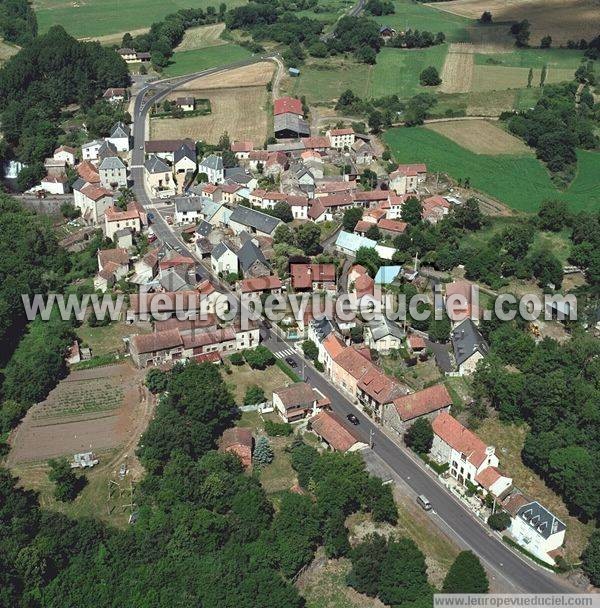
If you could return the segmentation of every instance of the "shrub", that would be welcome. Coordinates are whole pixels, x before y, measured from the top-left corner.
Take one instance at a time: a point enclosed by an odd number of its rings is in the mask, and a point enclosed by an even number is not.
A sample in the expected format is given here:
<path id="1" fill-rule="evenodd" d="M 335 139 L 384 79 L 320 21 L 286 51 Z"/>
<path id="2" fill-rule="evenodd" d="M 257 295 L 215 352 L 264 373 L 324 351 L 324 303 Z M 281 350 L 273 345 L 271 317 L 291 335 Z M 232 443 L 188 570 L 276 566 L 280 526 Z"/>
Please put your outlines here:
<path id="1" fill-rule="evenodd" d="M 487 521 L 488 525 L 494 530 L 498 531 L 502 531 L 508 528 L 511 523 L 511 519 L 508 513 L 502 511 L 491 514 Z"/>
<path id="2" fill-rule="evenodd" d="M 145 380 L 145 384 L 149 391 L 154 394 L 165 391 L 167 387 L 168 381 L 168 374 L 165 372 L 157 368 L 151 368 L 147 373 Z"/>
<path id="3" fill-rule="evenodd" d="M 253 458 L 255 463 L 259 465 L 265 465 L 270 464 L 273 460 L 274 456 L 272 448 L 267 438 L 263 436 L 257 440 L 254 452 Z"/>
<path id="4" fill-rule="evenodd" d="M 293 429 L 290 423 L 284 423 L 274 422 L 270 420 L 265 420 L 265 430 L 269 436 L 289 436 L 293 433 Z"/>
<path id="5" fill-rule="evenodd" d="M 233 365 L 240 366 L 244 364 L 245 362 L 244 356 L 240 353 L 233 353 L 229 358 L 231 364 Z"/>
<path id="6" fill-rule="evenodd" d="M 437 69 L 433 66 L 429 66 L 422 71 L 419 78 L 421 86 L 435 86 L 440 85 L 442 81 L 440 77 Z"/>
<path id="7" fill-rule="evenodd" d="M 260 387 L 256 385 L 253 385 L 248 387 L 245 394 L 244 401 L 244 405 L 252 405 L 265 402 L 265 395 L 264 390 Z"/>

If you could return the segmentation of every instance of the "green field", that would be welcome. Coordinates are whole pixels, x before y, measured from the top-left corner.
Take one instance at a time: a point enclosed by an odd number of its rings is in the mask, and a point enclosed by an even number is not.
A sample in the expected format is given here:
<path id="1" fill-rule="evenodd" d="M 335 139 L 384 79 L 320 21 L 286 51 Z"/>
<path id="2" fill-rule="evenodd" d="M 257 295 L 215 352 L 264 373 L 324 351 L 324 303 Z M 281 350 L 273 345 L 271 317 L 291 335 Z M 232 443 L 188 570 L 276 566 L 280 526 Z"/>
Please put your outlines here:
<path id="1" fill-rule="evenodd" d="M 164 76 L 169 77 L 179 76 L 243 60 L 252 55 L 249 51 L 244 48 L 234 44 L 224 45 L 174 53 L 171 64 L 165 68 L 163 72 Z"/>
<path id="2" fill-rule="evenodd" d="M 469 177 L 473 187 L 485 192 L 518 211 L 535 212 L 544 199 L 559 198 L 568 202 L 573 210 L 596 210 L 600 202 L 600 183 L 597 178 L 600 173 L 600 153 L 579 150 L 577 176 L 568 189 L 562 193 L 554 187 L 544 166 L 535 157 L 506 155 L 498 156 L 477 155 L 457 145 L 450 140 L 434 132 L 421 128 L 391 129 L 385 136 L 397 161 L 402 163 L 421 162 L 427 163 L 429 170 L 447 173 L 456 179 Z"/>
<path id="3" fill-rule="evenodd" d="M 470 41 L 469 29 L 475 22 L 466 18 L 441 11 L 410 0 L 394 0 L 395 14 L 375 18 L 380 24 L 387 25 L 399 31 L 410 29 L 426 30 L 435 33 L 441 31 L 445 33 L 448 40 L 454 42 Z"/>
<path id="4" fill-rule="evenodd" d="M 149 26 L 167 15 L 183 8 L 205 8 L 212 5 L 217 9 L 221 1 L 207 0 L 98 0 L 92 2 L 68 2 L 64 0 L 35 0 L 34 5 L 40 32 L 44 32 L 54 25 L 61 25 L 72 35 L 80 38 L 101 36 L 118 32 L 124 32 Z M 225 0 L 228 7 L 243 4 L 243 0 Z"/>
<path id="5" fill-rule="evenodd" d="M 507 67 L 537 68 L 540 69 L 545 65 L 552 66 L 558 68 L 571 69 L 575 70 L 579 65 L 584 56 L 583 51 L 562 49 L 548 49 L 529 48 L 525 49 L 516 49 L 509 53 L 485 54 L 475 53 L 475 63 L 478 65 L 499 65 Z"/>
<path id="6" fill-rule="evenodd" d="M 447 52 L 447 45 L 438 45 L 426 49 L 410 50 L 391 48 L 383 48 L 377 56 L 377 62 L 373 69 L 371 84 L 371 96 L 376 97 L 393 94 L 397 94 L 402 98 L 409 97 L 421 92 L 434 92 L 437 87 L 422 87 L 419 82 L 419 75 L 427 66 L 434 66 L 441 72 Z"/>

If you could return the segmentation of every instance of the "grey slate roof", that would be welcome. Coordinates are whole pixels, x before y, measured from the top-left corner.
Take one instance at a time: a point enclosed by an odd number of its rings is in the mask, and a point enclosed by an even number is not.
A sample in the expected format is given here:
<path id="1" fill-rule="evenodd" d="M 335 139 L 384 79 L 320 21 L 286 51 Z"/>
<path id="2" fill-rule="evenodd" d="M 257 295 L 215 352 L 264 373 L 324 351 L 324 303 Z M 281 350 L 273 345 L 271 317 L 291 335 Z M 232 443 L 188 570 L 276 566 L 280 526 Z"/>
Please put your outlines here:
<path id="1" fill-rule="evenodd" d="M 174 200 L 176 212 L 188 212 L 192 211 L 201 212 L 203 205 L 203 199 L 200 197 L 176 197 Z"/>
<path id="2" fill-rule="evenodd" d="M 227 251 L 232 251 L 234 250 L 224 242 L 220 242 L 219 244 L 214 247 L 211 254 L 213 258 L 217 260 L 221 258 Z"/>
<path id="3" fill-rule="evenodd" d="M 210 233 L 212 231 L 213 227 L 211 224 L 204 220 L 202 220 L 197 226 L 195 232 L 202 237 L 207 237 Z"/>
<path id="4" fill-rule="evenodd" d="M 112 127 L 110 137 L 113 138 L 122 138 L 129 137 L 130 133 L 129 127 L 122 122 L 118 122 Z"/>
<path id="5" fill-rule="evenodd" d="M 451 331 L 451 338 L 456 361 L 459 366 L 471 357 L 473 353 L 479 351 L 484 357 L 489 351 L 489 346 L 476 326 L 471 319 L 466 319 Z"/>
<path id="6" fill-rule="evenodd" d="M 331 333 L 334 329 L 333 325 L 331 321 L 325 318 L 319 319 L 314 319 L 311 323 L 316 335 L 321 342 Z"/>
<path id="7" fill-rule="evenodd" d="M 125 169 L 125 165 L 122 160 L 118 157 L 114 156 L 108 156 L 103 159 L 99 167 L 100 170 L 118 170 Z"/>
<path id="8" fill-rule="evenodd" d="M 240 166 L 229 168 L 225 168 L 224 172 L 224 176 L 227 182 L 231 184 L 246 184 L 253 179 L 253 176 Z"/>
<path id="9" fill-rule="evenodd" d="M 369 323 L 369 327 L 374 340 L 378 340 L 388 336 L 389 335 L 402 340 L 406 334 L 398 324 L 388 319 L 385 315 L 380 318 L 382 319 L 372 321 Z"/>
<path id="10" fill-rule="evenodd" d="M 218 156 L 213 153 L 205 158 L 201 161 L 200 166 L 217 171 L 223 171 L 223 162 L 222 157 Z"/>
<path id="11" fill-rule="evenodd" d="M 552 535 L 566 529 L 566 525 L 538 502 L 533 501 L 519 508 L 517 515 L 520 519 L 528 523 L 531 528 L 535 529 L 537 533 L 547 539 Z"/>
<path id="12" fill-rule="evenodd" d="M 156 156 L 153 155 L 145 161 L 144 165 L 146 169 L 149 173 L 161 173 L 170 171 L 170 167 L 162 160 Z"/>
<path id="13" fill-rule="evenodd" d="M 126 227 L 119 230 L 115 231 L 114 236 L 118 237 L 116 238 L 128 236 L 132 234 L 131 228 L 127 227 Z"/>
<path id="14" fill-rule="evenodd" d="M 237 253 L 240 265 L 243 271 L 245 272 L 250 269 L 257 260 L 267 267 L 270 267 L 262 251 L 252 240 L 248 239 L 242 246 Z"/>
<path id="15" fill-rule="evenodd" d="M 181 268 L 173 267 L 161 272 L 159 283 L 167 292 L 174 292 L 193 289 L 193 286 L 189 284 L 187 271 Z"/>
<path id="16" fill-rule="evenodd" d="M 88 184 L 87 183 L 86 181 L 80 177 L 78 177 L 76 181 L 73 183 L 72 188 L 75 192 L 75 190 L 79 191 Z"/>
<path id="17" fill-rule="evenodd" d="M 296 115 L 289 113 L 282 114 L 274 115 L 274 130 L 275 134 L 281 131 L 287 130 L 291 131 L 299 137 L 310 136 L 310 129 L 307 122 Z"/>
<path id="18" fill-rule="evenodd" d="M 278 226 L 282 223 L 279 219 L 244 206 L 240 205 L 234 209 L 230 217 L 230 221 L 235 222 L 267 234 L 272 234 Z"/>
<path id="19" fill-rule="evenodd" d="M 189 147 L 184 144 L 174 152 L 174 162 L 176 163 L 180 160 L 184 158 L 188 158 L 194 162 L 196 162 L 196 156 L 195 151 L 191 150 Z"/>
<path id="20" fill-rule="evenodd" d="M 102 158 L 116 155 L 117 150 L 115 145 L 108 141 L 104 141 L 101 145 L 98 150 L 97 155 Z"/>

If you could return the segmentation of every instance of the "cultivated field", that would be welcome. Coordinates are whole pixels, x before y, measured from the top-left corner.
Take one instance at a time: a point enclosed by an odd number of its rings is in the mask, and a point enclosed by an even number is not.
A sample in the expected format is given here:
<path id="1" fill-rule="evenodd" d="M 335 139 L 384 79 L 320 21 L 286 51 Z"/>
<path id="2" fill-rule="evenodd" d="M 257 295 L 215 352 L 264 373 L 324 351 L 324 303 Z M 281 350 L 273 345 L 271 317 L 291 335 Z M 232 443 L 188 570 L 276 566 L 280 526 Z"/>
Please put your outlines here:
<path id="1" fill-rule="evenodd" d="M 477 91 L 487 91 L 507 89 L 526 88 L 528 80 L 529 68 L 496 66 L 490 65 L 475 65 L 473 72 L 472 90 Z M 546 84 L 563 82 L 572 80 L 575 71 L 571 69 L 550 67 L 547 71 L 546 79 L 545 80 Z M 532 86 L 539 86 L 541 75 L 541 69 L 533 69 L 533 73 Z"/>
<path id="2" fill-rule="evenodd" d="M 247 66 L 226 71 L 198 78 L 187 83 L 178 88 L 174 97 L 178 97 L 182 93 L 201 91 L 212 89 L 221 89 L 231 87 L 246 87 L 265 86 L 271 81 L 276 66 L 271 62 L 262 62 Z"/>
<path id="3" fill-rule="evenodd" d="M 141 385 L 144 374 L 128 364 L 101 367 L 73 372 L 53 390 L 45 401 L 32 407 L 10 438 L 11 451 L 8 457 L 8 464 L 35 462 L 58 456 L 71 456 L 75 453 L 89 450 L 100 451 L 113 449 L 140 434 L 147 422 L 140 415 L 145 392 Z"/>
<path id="4" fill-rule="evenodd" d="M 431 130 L 450 139 L 457 144 L 477 154 L 498 155 L 510 154 L 514 155 L 521 154 L 533 154 L 533 150 L 520 140 L 493 123 L 483 120 L 465 120 L 463 121 L 452 121 L 428 124 L 426 128 Z"/>
<path id="5" fill-rule="evenodd" d="M 171 63 L 164 69 L 163 73 L 165 77 L 174 77 L 192 73 L 236 62 L 248 58 L 251 54 L 246 49 L 235 44 L 227 44 L 199 49 L 178 52 L 174 53 Z"/>
<path id="6" fill-rule="evenodd" d="M 37 17 L 40 34 L 45 32 L 54 25 L 62 25 L 71 35 L 80 38 L 101 36 L 140 29 L 162 19 L 167 15 L 183 8 L 206 8 L 211 5 L 217 8 L 219 3 L 212 0 L 128 0 L 124 2 L 119 0 L 32 0 Z M 244 4 L 243 0 L 226 0 L 226 5 L 230 7 Z"/>
<path id="7" fill-rule="evenodd" d="M 458 93 L 467 92 L 471 90 L 473 76 L 474 54 L 473 44 L 465 43 L 455 43 L 450 45 L 441 73 L 442 83 L 439 88 L 440 92 L 449 93 Z"/>
<path id="8" fill-rule="evenodd" d="M 391 129 L 385 136 L 397 162 L 426 162 L 430 170 L 447 173 L 455 179 L 469 177 L 473 187 L 486 193 L 516 210 L 535 213 L 543 200 L 560 198 L 568 202 L 573 211 L 597 209 L 600 202 L 600 184 L 597 179 L 600 168 L 600 152 L 578 151 L 578 174 L 566 192 L 555 189 L 544 166 L 533 155 L 493 155 L 476 154 L 428 128 Z"/>
<path id="9" fill-rule="evenodd" d="M 175 49 L 176 52 L 200 49 L 213 46 L 217 46 L 227 44 L 226 41 L 220 38 L 221 33 L 225 30 L 225 23 L 218 23 L 187 29 L 181 42 Z"/>
<path id="10" fill-rule="evenodd" d="M 114 45 L 121 45 L 123 35 L 128 32 L 121 31 L 123 32 L 117 32 L 112 34 L 108 34 L 103 36 L 87 37 L 81 38 L 84 40 L 92 40 L 100 42 L 100 44 L 107 46 Z M 129 32 L 133 37 L 147 33 L 150 29 L 147 27 L 134 30 L 130 30 Z"/>
<path id="11" fill-rule="evenodd" d="M 552 36 L 554 44 L 564 44 L 570 39 L 577 40 L 584 38 L 588 40 L 596 36 L 600 28 L 600 12 L 597 0 L 515 0 L 508 2 L 504 0 L 453 0 L 449 2 L 432 3 L 425 6 L 459 16 L 472 19 L 478 19 L 484 11 L 488 10 L 492 13 L 494 21 L 498 22 L 509 21 L 519 21 L 526 19 L 532 24 L 530 44 L 538 44 L 541 38 L 548 34 Z"/>

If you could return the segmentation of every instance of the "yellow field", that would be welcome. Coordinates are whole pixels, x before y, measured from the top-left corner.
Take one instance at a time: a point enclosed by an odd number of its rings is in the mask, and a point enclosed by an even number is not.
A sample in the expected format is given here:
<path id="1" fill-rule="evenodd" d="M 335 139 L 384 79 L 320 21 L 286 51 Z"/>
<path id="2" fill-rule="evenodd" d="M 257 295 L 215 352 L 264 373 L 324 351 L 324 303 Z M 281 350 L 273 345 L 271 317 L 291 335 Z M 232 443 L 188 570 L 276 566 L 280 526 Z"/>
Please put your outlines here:
<path id="1" fill-rule="evenodd" d="M 186 30 L 182 41 L 174 51 L 184 51 L 201 49 L 206 47 L 222 45 L 228 42 L 219 38 L 225 27 L 225 23 L 217 23 L 208 25 L 200 26 Z"/>
<path id="2" fill-rule="evenodd" d="M 472 84 L 474 61 L 474 54 L 473 45 L 466 43 L 456 43 L 450 45 L 441 74 L 442 82 L 438 91 L 445 93 L 457 93 L 468 92 L 471 90 Z"/>
<path id="3" fill-rule="evenodd" d="M 495 91 L 507 89 L 525 88 L 527 85 L 529 70 L 528 68 L 515 67 L 508 67 L 489 65 L 474 65 L 473 74 L 472 91 Z M 547 84 L 569 81 L 573 79 L 574 70 L 570 69 L 549 67 L 547 72 L 546 81 Z M 533 75 L 532 86 L 538 86 L 540 81 L 541 69 L 533 69 Z"/>
<path id="4" fill-rule="evenodd" d="M 453 0 L 449 2 L 439 2 L 427 4 L 433 8 L 477 20 L 485 10 L 490 11 L 495 22 L 508 21 L 520 21 L 526 18 L 531 24 L 531 33 L 530 44 L 537 45 L 542 37 L 548 34 L 552 36 L 554 46 L 566 43 L 568 39 L 579 40 L 583 38 L 590 40 L 600 32 L 600 12 L 597 0 L 510 0 Z"/>
<path id="5" fill-rule="evenodd" d="M 531 154 L 532 150 L 523 142 L 505 131 L 493 123 L 483 120 L 463 120 L 427 124 L 426 128 L 431 130 L 450 139 L 459 145 L 477 154 L 494 155 L 509 154 L 513 155 L 522 154 Z"/>
<path id="6" fill-rule="evenodd" d="M 231 87 L 246 87 L 265 86 L 272 78 L 275 67 L 272 62 L 263 62 L 199 78 L 191 81 L 186 84 L 181 86 L 173 96 L 178 98 L 180 92 L 184 92 L 188 93 L 202 90 L 215 89 L 221 89 Z"/>
<path id="7" fill-rule="evenodd" d="M 124 34 L 128 32 L 117 32 L 117 33 L 105 35 L 103 36 L 82 38 L 82 40 L 92 40 L 100 42 L 100 44 L 107 46 L 116 44 L 120 46 L 124 35 Z M 149 30 L 149 28 L 140 28 L 135 30 L 130 30 L 129 33 L 134 37 L 147 33 Z"/>

